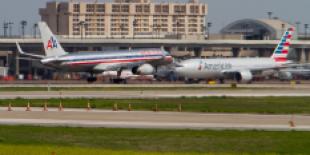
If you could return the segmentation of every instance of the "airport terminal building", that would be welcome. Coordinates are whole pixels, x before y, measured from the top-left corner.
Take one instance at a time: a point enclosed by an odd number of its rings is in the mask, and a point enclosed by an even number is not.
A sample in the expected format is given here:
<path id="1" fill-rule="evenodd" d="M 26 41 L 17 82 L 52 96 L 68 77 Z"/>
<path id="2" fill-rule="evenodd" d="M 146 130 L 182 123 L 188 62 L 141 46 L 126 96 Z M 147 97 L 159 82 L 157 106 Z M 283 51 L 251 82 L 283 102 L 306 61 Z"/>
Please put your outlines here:
<path id="1" fill-rule="evenodd" d="M 48 2 L 46 8 L 42 8 L 39 12 L 43 21 L 47 22 L 50 27 L 55 34 L 73 37 L 102 38 L 149 38 L 154 37 L 158 38 L 171 37 L 185 37 L 189 38 L 202 39 L 205 33 L 206 25 L 206 18 L 208 11 L 208 5 L 197 0 L 190 0 L 186 3 L 155 3 L 150 0 L 115 0 L 111 2 L 86 1 L 76 2 Z"/>

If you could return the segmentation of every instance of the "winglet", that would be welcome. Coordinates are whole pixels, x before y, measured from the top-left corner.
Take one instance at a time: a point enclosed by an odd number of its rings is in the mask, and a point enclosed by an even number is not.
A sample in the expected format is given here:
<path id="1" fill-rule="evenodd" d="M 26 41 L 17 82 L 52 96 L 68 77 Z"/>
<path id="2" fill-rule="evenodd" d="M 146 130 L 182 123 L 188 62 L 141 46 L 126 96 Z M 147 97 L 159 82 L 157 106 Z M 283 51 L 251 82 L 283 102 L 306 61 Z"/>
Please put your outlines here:
<path id="1" fill-rule="evenodd" d="M 42 55 L 40 55 L 32 54 L 24 52 L 18 42 L 16 40 L 16 44 L 18 52 L 22 55 L 23 55 L 35 58 L 40 59 L 42 59 L 46 57 Z"/>
<path id="2" fill-rule="evenodd" d="M 25 53 L 22 49 L 17 41 L 16 42 L 17 49 L 19 53 L 24 55 Z"/>

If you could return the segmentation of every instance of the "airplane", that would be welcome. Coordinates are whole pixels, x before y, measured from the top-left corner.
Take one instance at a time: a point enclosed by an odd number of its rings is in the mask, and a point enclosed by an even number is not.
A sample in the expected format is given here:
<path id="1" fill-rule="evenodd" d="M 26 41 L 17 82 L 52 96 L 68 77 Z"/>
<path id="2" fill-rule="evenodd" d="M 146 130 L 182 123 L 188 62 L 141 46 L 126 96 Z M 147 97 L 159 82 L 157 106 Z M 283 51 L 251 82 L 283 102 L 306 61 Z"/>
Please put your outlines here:
<path id="1" fill-rule="evenodd" d="M 57 70 L 71 72 L 85 72 L 90 73 L 90 77 L 86 80 L 89 82 L 95 82 L 97 79 L 94 74 L 101 73 L 107 71 L 117 71 L 118 76 L 122 75 L 121 74 L 122 70 L 129 69 L 135 74 L 140 75 L 152 75 L 156 71 L 156 67 L 159 66 L 172 63 L 173 59 L 171 55 L 167 51 L 160 49 L 147 49 L 125 50 L 108 51 L 92 52 L 81 52 L 71 53 L 64 50 L 57 39 L 53 34 L 45 22 L 39 22 L 38 24 L 41 34 L 41 38 L 44 45 L 45 55 L 38 55 L 24 52 L 18 43 L 16 43 L 19 54 L 34 58 L 39 59 L 42 64 L 46 66 Z"/>
<path id="2" fill-rule="evenodd" d="M 222 84 L 225 78 L 231 77 L 238 82 L 244 82 L 249 83 L 252 81 L 254 73 L 258 73 L 265 70 L 272 69 L 279 69 L 293 63 L 293 62 L 287 59 L 292 38 L 294 30 L 294 28 L 289 28 L 283 35 L 281 40 L 278 45 L 274 51 L 273 55 L 269 58 L 224 58 L 202 59 L 191 59 L 185 60 L 179 63 L 175 70 L 178 76 L 187 79 L 190 81 L 205 79 L 219 79 Z"/>

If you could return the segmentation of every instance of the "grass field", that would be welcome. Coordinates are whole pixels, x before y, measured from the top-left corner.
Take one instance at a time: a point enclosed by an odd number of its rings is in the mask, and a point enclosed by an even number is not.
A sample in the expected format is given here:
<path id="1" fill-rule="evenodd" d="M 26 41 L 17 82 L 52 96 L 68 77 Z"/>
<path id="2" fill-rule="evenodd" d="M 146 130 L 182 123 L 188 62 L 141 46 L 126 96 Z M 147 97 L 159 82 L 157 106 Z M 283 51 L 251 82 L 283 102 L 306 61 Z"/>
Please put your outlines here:
<path id="1" fill-rule="evenodd" d="M 217 113 L 221 112 L 236 113 L 249 113 L 272 114 L 310 114 L 310 97 L 240 97 L 207 97 L 205 98 L 187 98 L 165 99 L 93 99 L 89 100 L 92 108 L 103 109 L 112 109 L 113 105 L 117 104 L 120 110 L 127 110 L 130 103 L 133 110 L 144 110 L 148 111 L 153 109 L 156 103 L 160 111 L 177 111 L 179 105 L 182 105 L 182 111 L 191 112 L 212 112 Z M 65 108 L 86 108 L 89 99 L 62 99 L 62 103 Z M 28 100 L 22 99 L 15 99 L 13 100 L 0 100 L 0 106 L 4 107 L 11 103 L 13 107 L 26 107 Z M 42 100 L 37 99 L 33 100 L 30 100 L 31 106 L 36 107 L 43 107 L 43 104 L 48 101 Z M 50 99 L 48 102 L 48 107 L 58 107 L 61 99 Z"/>
<path id="2" fill-rule="evenodd" d="M 210 131 L 206 130 L 202 131 L 198 130 L 163 130 L 141 129 L 116 129 L 94 128 L 66 128 L 62 127 L 56 128 L 21 126 L 0 126 L 0 155 L 13 155 L 17 154 L 38 155 L 50 154 L 54 151 L 58 154 L 70 155 L 95 154 L 139 154 L 153 154 L 155 155 L 164 153 L 169 154 L 196 154 L 200 153 L 221 154 L 310 154 L 310 132 L 275 132 L 253 131 Z"/>

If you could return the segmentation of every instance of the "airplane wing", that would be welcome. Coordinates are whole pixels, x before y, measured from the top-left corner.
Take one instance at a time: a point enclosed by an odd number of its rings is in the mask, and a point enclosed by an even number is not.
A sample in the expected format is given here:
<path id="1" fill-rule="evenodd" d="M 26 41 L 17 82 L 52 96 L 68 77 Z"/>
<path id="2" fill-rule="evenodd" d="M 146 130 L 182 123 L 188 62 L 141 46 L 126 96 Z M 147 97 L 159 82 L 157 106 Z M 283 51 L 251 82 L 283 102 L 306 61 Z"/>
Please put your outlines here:
<path id="1" fill-rule="evenodd" d="M 36 59 L 23 57 L 20 57 L 16 59 L 22 60 L 33 61 L 40 61 L 40 59 Z"/>
<path id="2" fill-rule="evenodd" d="M 31 57 L 38 59 L 42 59 L 46 57 L 42 55 L 40 55 L 32 54 L 24 52 L 21 48 L 18 42 L 16 42 L 18 52 L 22 55 L 28 56 Z"/>

